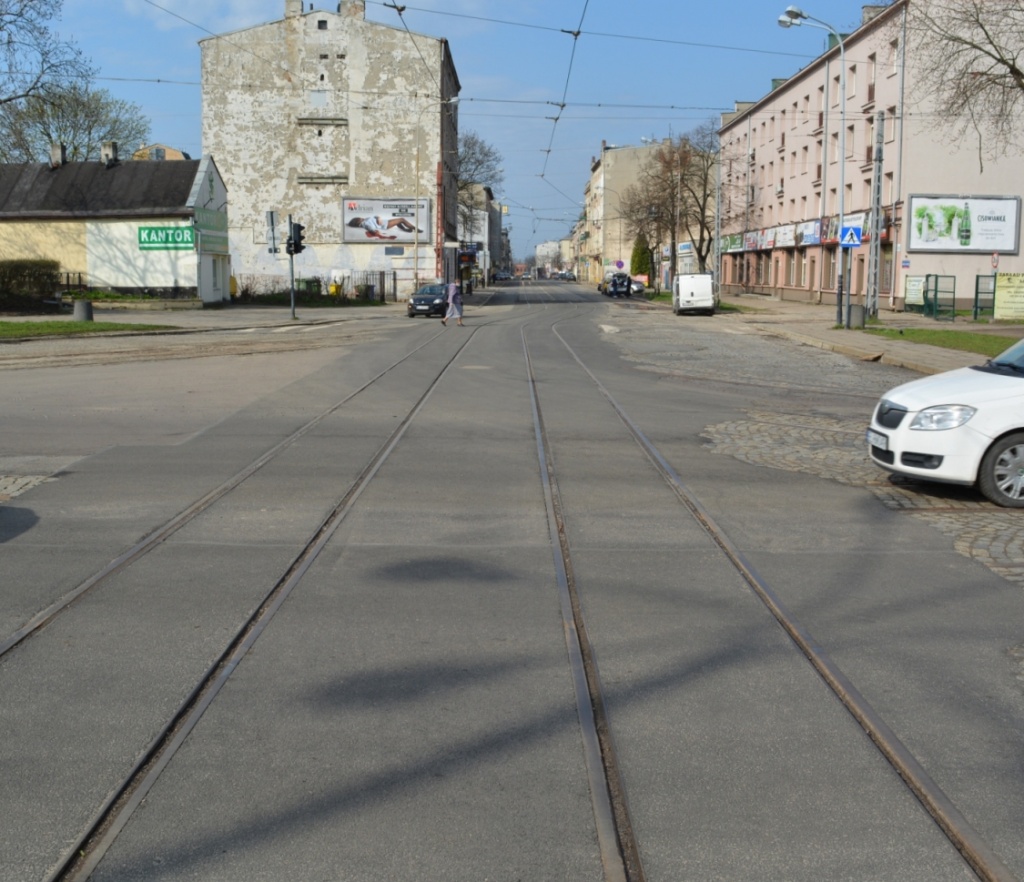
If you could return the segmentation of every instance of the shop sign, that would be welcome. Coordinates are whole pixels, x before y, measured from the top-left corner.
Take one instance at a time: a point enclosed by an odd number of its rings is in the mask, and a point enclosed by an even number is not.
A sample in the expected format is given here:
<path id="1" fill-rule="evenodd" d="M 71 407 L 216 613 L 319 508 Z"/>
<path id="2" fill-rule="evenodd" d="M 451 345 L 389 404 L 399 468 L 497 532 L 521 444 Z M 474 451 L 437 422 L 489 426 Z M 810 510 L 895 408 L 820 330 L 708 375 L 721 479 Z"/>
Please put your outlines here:
<path id="1" fill-rule="evenodd" d="M 1024 317 L 1024 273 L 997 273 L 994 300 L 993 319 L 998 320 L 1004 320 L 1021 321 Z"/>
<path id="2" fill-rule="evenodd" d="M 138 228 L 138 244 L 140 251 L 194 250 L 194 229 L 190 226 L 143 226 Z"/>

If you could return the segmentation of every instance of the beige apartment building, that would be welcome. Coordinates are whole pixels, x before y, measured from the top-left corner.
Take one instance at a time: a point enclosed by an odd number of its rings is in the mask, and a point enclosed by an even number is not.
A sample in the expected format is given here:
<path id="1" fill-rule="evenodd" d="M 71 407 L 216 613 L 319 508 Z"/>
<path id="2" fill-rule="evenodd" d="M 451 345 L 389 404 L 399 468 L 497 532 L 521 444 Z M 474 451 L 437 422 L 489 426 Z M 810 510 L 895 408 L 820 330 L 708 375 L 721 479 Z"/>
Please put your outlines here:
<path id="1" fill-rule="evenodd" d="M 866 293 L 877 291 L 879 309 L 918 305 L 928 285 L 954 286 L 958 306 L 973 301 L 976 286 L 990 284 L 995 265 L 1002 272 L 1024 272 L 1019 246 L 1021 193 L 1024 182 L 1024 158 L 1017 155 L 979 161 L 978 143 L 961 143 L 939 121 L 923 94 L 908 43 L 908 22 L 924 0 L 902 0 L 889 6 L 864 6 L 861 27 L 839 40 L 831 33 L 829 50 L 789 79 L 773 82 L 771 91 L 756 102 L 742 103 L 721 118 L 721 281 L 723 291 L 746 291 L 784 299 L 835 303 L 841 251 L 846 251 L 844 285 L 854 304 L 864 304 Z M 840 248 L 841 235 L 850 247 Z M 775 40 L 787 39 L 781 29 Z"/>
<path id="2" fill-rule="evenodd" d="M 591 160 L 590 177 L 584 191 L 584 215 L 574 229 L 574 240 L 578 266 L 576 270 L 579 280 L 596 284 L 601 281 L 606 272 L 622 269 L 628 272 L 634 241 L 634 232 L 623 216 L 621 206 L 628 188 L 637 184 L 644 163 L 652 154 L 655 148 L 650 146 L 615 146 L 602 142 L 601 154 Z"/>
<path id="3" fill-rule="evenodd" d="M 347 291 L 379 279 L 402 299 L 419 283 L 456 276 L 458 248 L 444 246 L 457 239 L 457 98 L 460 86 L 447 41 L 366 20 L 364 0 L 341 0 L 334 11 L 306 10 L 302 0 L 281 0 L 283 19 L 201 41 L 204 151 L 216 156 L 230 195 L 230 246 L 239 285 L 259 293 L 288 284 L 287 219 L 303 224 L 305 250 L 294 258 L 296 276 L 328 282 Z M 271 231 L 267 213 L 275 212 L 276 227 Z"/>

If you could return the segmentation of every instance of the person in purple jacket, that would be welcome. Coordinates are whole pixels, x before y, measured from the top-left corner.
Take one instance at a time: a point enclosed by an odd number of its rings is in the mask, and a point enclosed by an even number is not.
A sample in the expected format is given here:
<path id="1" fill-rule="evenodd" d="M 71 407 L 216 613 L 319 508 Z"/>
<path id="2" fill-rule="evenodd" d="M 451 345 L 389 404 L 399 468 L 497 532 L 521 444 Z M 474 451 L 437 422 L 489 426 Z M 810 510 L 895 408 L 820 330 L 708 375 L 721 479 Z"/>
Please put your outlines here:
<path id="1" fill-rule="evenodd" d="M 447 325 L 448 318 L 457 318 L 457 326 L 463 326 L 462 316 L 463 314 L 463 303 L 461 291 L 458 284 L 453 281 L 448 284 L 447 295 L 448 307 L 446 315 L 442 320 L 443 325 Z"/>

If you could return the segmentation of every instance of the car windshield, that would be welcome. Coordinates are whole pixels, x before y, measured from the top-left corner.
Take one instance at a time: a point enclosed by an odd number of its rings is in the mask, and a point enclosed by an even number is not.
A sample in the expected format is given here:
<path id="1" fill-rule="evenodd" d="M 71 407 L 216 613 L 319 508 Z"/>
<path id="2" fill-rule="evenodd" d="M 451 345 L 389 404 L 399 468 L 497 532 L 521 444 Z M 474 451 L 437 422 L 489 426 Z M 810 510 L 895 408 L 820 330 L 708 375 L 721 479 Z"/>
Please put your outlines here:
<path id="1" fill-rule="evenodd" d="M 436 296 L 444 293 L 444 287 L 439 285 L 437 286 L 429 286 L 421 288 L 417 293 L 417 296 Z"/>
<path id="2" fill-rule="evenodd" d="M 1020 373 L 1024 373 L 1024 338 L 999 355 L 989 361 L 986 366 L 1011 370 Z"/>

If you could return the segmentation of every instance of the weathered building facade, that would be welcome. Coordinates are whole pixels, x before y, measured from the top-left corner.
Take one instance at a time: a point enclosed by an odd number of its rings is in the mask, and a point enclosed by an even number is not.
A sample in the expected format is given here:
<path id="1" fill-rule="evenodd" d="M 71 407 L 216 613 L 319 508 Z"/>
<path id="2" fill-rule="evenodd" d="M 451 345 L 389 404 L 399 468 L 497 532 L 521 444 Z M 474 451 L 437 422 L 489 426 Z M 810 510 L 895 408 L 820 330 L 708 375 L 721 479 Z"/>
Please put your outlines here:
<path id="1" fill-rule="evenodd" d="M 288 215 L 304 226 L 305 251 L 295 257 L 295 274 L 337 284 L 346 290 L 369 274 L 389 274 L 402 298 L 419 283 L 456 275 L 457 249 L 444 246 L 457 240 L 456 184 L 458 79 L 447 41 L 366 21 L 364 0 L 342 0 L 336 12 L 304 11 L 302 0 L 284 0 L 284 19 L 201 41 L 204 151 L 215 154 L 231 196 L 230 246 L 240 287 L 268 288 L 288 276 L 285 223 Z M 276 211 L 278 253 L 272 253 L 267 214 Z"/>

